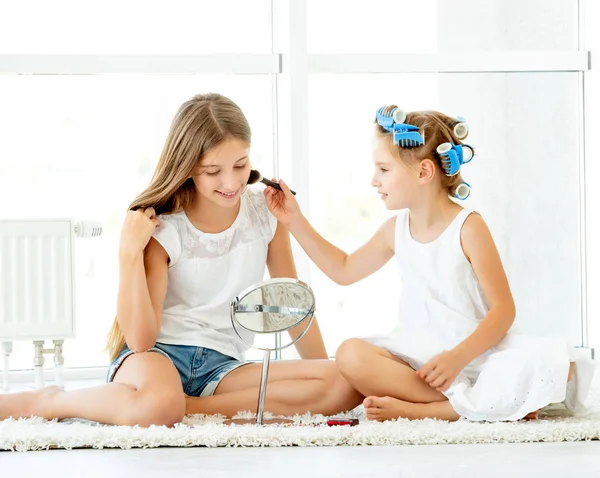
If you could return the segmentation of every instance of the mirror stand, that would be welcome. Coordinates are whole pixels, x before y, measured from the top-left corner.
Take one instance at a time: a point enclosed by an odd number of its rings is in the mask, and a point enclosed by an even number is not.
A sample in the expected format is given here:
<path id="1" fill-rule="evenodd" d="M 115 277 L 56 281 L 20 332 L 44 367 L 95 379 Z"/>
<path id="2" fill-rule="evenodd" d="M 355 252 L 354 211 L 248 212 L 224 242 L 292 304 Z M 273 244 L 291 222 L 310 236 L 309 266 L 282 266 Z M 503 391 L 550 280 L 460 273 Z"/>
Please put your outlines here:
<path id="1" fill-rule="evenodd" d="M 251 424 L 264 425 L 293 423 L 292 419 L 278 418 L 264 419 L 264 406 L 270 361 L 270 350 L 268 349 L 264 351 L 261 375 L 261 379 L 258 399 L 257 414 L 256 419 L 252 418 L 244 418 L 228 419 L 224 421 L 224 424 L 229 425 L 234 424 L 238 425 Z"/>
<path id="2" fill-rule="evenodd" d="M 250 346 L 264 351 L 258 399 L 256 419 L 247 419 L 237 418 L 224 421 L 225 425 L 238 424 L 256 424 L 260 425 L 293 423 L 293 420 L 284 418 L 264 419 L 264 410 L 271 351 L 276 350 L 281 350 L 294 344 L 306 334 L 313 320 L 315 308 L 313 292 L 308 285 L 296 279 L 284 278 L 278 278 L 264 281 L 243 291 L 230 305 L 231 317 L 233 328 L 241 340 L 246 341 L 240 329 L 259 334 L 274 333 L 285 331 L 303 324 L 304 328 L 301 333 L 286 345 L 277 344 L 275 348 L 263 347 L 256 347 L 253 343 L 247 342 Z"/>

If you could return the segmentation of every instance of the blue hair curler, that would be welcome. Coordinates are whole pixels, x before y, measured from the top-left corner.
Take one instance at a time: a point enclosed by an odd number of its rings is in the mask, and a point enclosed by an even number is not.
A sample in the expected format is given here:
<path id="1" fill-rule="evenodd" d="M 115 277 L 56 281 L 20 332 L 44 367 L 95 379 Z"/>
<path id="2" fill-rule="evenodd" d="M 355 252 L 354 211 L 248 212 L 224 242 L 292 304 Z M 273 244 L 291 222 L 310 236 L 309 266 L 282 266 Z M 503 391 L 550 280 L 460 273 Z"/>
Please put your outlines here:
<path id="1" fill-rule="evenodd" d="M 382 107 L 377 110 L 376 117 L 377 123 L 386 130 L 393 133 L 393 140 L 399 147 L 410 148 L 423 145 L 424 141 L 417 126 L 404 123 L 406 117 L 406 113 L 398 108 L 395 108 L 389 112 L 386 112 L 386 107 Z"/>
<path id="2" fill-rule="evenodd" d="M 464 200 L 468 198 L 470 194 L 471 188 L 471 187 L 468 183 L 464 182 L 463 182 L 457 186 L 455 190 L 454 197 L 460 200 Z"/>
<path id="3" fill-rule="evenodd" d="M 444 171 L 447 176 L 454 176 L 459 172 L 461 165 L 470 162 L 475 154 L 473 148 L 468 145 L 457 145 L 447 142 L 439 145 L 436 150 L 441 159 L 441 164 Z"/>

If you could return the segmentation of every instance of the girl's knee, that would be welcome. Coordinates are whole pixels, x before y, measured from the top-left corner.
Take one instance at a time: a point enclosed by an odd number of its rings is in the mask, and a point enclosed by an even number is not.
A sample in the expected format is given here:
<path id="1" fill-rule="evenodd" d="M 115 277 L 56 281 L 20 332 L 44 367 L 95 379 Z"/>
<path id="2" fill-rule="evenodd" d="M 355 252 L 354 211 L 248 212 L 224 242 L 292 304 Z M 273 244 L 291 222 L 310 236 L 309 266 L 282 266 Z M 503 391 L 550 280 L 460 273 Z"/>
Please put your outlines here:
<path id="1" fill-rule="evenodd" d="M 365 356 L 368 352 L 368 343 L 361 339 L 356 338 L 352 338 L 344 341 L 337 349 L 335 357 L 335 361 L 342 374 L 344 375 L 360 373 L 365 369 L 366 364 Z"/>
<path id="2" fill-rule="evenodd" d="M 145 391 L 141 390 L 136 393 L 137 396 L 133 404 L 133 409 L 129 419 L 131 425 L 138 425 L 144 427 L 148 427 L 152 425 L 171 427 L 177 423 L 181 422 L 185 414 L 185 396 L 181 391 L 163 390 L 159 390 Z"/>

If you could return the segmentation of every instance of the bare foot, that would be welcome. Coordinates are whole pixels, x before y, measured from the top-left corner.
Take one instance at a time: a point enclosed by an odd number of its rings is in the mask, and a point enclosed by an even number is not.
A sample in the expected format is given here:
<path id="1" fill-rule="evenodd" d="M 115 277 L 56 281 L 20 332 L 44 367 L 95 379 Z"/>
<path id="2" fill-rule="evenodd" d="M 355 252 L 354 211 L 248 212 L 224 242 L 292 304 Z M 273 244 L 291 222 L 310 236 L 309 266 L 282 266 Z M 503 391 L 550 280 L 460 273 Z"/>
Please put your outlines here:
<path id="1" fill-rule="evenodd" d="M 451 421 L 456 420 L 460 417 L 453 410 L 448 401 L 434 402 L 425 404 L 413 403 L 390 397 L 384 397 L 368 396 L 363 403 L 368 420 L 381 421 L 390 420 L 400 418 L 416 419 L 435 418 Z M 539 418 L 539 411 L 535 411 L 526 415 L 522 420 L 535 420 Z"/>
<path id="2" fill-rule="evenodd" d="M 48 386 L 46 388 L 34 391 L 4 394 L 0 395 L 0 421 L 10 417 L 17 418 L 27 418 L 32 416 L 36 416 L 48 419 L 55 418 L 51 416 L 51 405 L 52 399 L 56 394 L 64 392 L 62 389 L 56 386 Z"/>
<path id="3" fill-rule="evenodd" d="M 526 420 L 535 420 L 539 418 L 539 411 L 533 411 L 535 412 L 531 412 L 524 417 L 523 419 Z"/>
<path id="4" fill-rule="evenodd" d="M 371 420 L 382 421 L 400 418 L 414 418 L 416 404 L 389 397 L 381 397 L 371 396 L 364 399 L 363 404 L 368 419 Z"/>
<path id="5" fill-rule="evenodd" d="M 384 397 L 368 396 L 363 402 L 367 417 L 371 420 L 381 421 L 399 418 L 405 418 L 413 420 L 429 418 L 450 421 L 458 420 L 460 417 L 454 410 L 448 400 L 428 403 L 414 403 L 390 397 Z"/>

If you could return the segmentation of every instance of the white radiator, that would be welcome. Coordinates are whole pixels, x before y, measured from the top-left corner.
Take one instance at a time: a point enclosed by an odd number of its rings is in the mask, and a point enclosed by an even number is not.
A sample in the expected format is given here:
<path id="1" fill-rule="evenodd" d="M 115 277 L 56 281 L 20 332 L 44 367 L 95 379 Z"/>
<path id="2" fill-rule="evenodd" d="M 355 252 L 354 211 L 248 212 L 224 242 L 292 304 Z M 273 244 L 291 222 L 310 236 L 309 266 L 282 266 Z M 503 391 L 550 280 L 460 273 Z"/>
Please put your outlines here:
<path id="1" fill-rule="evenodd" d="M 75 237 L 99 237 L 102 233 L 102 227 L 99 223 L 67 219 L 50 219 L 46 220 L 0 220 L 0 342 L 4 364 L 3 383 L 4 389 L 8 389 L 9 356 L 12 351 L 12 342 L 20 340 L 34 340 L 34 367 L 37 386 L 41 388 L 44 384 L 43 373 L 44 353 L 54 353 L 57 382 L 62 387 L 62 365 L 64 361 L 62 351 L 64 339 L 75 337 L 75 306 L 74 249 Z M 53 340 L 54 348 L 44 349 L 44 340 Z"/>

